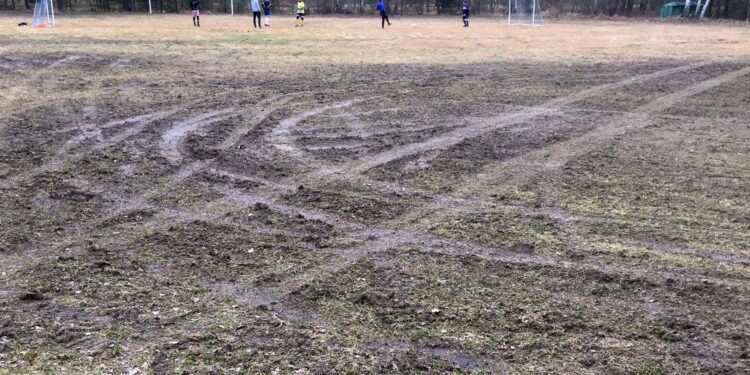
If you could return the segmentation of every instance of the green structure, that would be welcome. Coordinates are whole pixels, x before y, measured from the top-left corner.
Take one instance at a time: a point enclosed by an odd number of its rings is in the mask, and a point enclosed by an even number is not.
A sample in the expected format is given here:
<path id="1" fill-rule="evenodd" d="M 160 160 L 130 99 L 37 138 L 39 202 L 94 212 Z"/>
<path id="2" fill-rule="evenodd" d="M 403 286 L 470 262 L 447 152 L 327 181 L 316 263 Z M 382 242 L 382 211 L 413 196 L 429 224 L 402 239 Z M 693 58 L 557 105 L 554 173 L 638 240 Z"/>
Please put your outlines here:
<path id="1" fill-rule="evenodd" d="M 685 12 L 686 3 L 682 2 L 670 2 L 665 4 L 660 7 L 660 18 L 665 19 L 674 16 L 682 16 Z M 697 4 L 693 3 L 690 6 L 690 12 L 687 14 L 696 14 L 697 10 Z"/>

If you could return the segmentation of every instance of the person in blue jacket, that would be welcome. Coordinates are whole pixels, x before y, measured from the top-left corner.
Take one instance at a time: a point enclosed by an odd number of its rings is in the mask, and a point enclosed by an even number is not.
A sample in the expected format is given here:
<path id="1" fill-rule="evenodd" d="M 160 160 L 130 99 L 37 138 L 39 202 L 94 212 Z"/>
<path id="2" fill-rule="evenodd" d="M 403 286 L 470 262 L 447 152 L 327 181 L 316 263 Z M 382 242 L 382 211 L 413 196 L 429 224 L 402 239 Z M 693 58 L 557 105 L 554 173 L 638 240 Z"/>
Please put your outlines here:
<path id="1" fill-rule="evenodd" d="M 384 28 L 386 21 L 390 27 L 391 24 L 388 18 L 387 11 L 387 7 L 383 0 L 378 0 L 377 6 L 377 10 L 379 11 L 381 18 L 381 27 Z"/>
<path id="2" fill-rule="evenodd" d="M 469 27 L 470 8 L 471 6 L 468 0 L 464 0 L 462 6 L 462 18 L 464 25 L 464 27 Z"/>

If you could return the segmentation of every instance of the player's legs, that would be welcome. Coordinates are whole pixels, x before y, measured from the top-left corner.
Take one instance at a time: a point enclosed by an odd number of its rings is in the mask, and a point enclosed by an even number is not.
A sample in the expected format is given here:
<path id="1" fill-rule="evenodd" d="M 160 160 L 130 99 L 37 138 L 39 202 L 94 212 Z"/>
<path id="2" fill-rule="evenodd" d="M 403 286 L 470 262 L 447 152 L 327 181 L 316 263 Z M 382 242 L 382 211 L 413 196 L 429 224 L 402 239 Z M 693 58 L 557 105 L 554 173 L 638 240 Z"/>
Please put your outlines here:
<path id="1" fill-rule="evenodd" d="M 381 28 L 385 28 L 384 27 L 387 22 L 390 27 L 390 21 L 389 21 L 387 13 L 385 11 L 381 11 L 380 13 L 381 17 Z"/>
<path id="2" fill-rule="evenodd" d="M 265 16 L 265 25 L 266 27 L 270 27 L 270 16 L 271 15 L 267 14 Z"/>
<path id="3" fill-rule="evenodd" d="M 199 10 L 193 10 L 192 12 L 193 22 L 194 26 L 200 27 L 200 15 Z"/>

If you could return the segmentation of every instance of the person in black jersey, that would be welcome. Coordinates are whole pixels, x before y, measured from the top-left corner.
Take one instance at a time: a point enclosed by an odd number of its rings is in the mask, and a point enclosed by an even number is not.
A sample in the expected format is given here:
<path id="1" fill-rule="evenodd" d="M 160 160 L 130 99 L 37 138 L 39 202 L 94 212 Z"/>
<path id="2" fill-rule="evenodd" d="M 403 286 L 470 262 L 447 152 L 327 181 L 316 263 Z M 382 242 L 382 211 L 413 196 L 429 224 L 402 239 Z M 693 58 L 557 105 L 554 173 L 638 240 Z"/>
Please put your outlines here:
<path id="1" fill-rule="evenodd" d="M 200 0 L 191 0 L 190 3 L 191 10 L 194 27 L 200 27 Z"/>
<path id="2" fill-rule="evenodd" d="M 265 25 L 266 27 L 270 27 L 270 18 L 272 5 L 270 0 L 264 0 L 262 4 L 262 8 L 264 13 L 265 19 Z"/>
<path id="3" fill-rule="evenodd" d="M 468 0 L 464 0 L 462 6 L 462 18 L 464 25 L 464 27 L 469 27 L 469 23 L 470 11 L 471 6 Z"/>

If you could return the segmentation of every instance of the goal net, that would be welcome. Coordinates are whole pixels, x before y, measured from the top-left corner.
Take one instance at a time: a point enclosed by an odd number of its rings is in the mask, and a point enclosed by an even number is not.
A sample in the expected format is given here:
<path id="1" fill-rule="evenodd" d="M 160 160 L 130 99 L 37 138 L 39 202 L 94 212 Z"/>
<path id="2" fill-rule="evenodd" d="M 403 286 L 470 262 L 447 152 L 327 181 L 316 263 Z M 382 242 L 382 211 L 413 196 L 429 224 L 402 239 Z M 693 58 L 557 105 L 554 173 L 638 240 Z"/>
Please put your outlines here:
<path id="1" fill-rule="evenodd" d="M 35 4 L 33 17 L 32 20 L 32 26 L 39 27 L 54 26 L 54 15 L 53 0 L 37 0 Z"/>
<path id="2" fill-rule="evenodd" d="M 508 13 L 508 23 L 511 25 L 520 25 L 543 26 L 543 20 L 541 12 L 540 0 L 509 0 Z"/>

